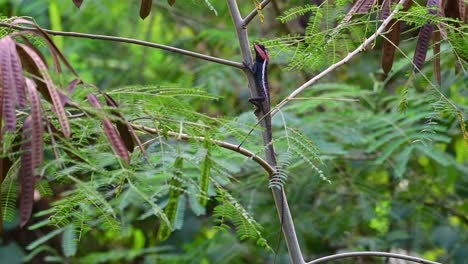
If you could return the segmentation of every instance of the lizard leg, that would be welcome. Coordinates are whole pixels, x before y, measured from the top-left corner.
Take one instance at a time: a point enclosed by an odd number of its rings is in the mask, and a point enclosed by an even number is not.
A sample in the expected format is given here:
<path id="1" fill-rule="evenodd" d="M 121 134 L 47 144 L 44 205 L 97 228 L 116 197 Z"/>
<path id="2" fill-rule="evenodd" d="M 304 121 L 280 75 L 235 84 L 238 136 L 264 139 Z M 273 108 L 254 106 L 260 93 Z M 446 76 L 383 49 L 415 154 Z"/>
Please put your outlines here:
<path id="1" fill-rule="evenodd" d="M 254 110 L 255 115 L 258 115 L 261 110 L 262 106 L 262 104 L 265 100 L 265 98 L 263 97 L 253 97 L 255 98 L 250 98 L 249 101 L 251 103 L 255 106 L 255 112 Z"/>

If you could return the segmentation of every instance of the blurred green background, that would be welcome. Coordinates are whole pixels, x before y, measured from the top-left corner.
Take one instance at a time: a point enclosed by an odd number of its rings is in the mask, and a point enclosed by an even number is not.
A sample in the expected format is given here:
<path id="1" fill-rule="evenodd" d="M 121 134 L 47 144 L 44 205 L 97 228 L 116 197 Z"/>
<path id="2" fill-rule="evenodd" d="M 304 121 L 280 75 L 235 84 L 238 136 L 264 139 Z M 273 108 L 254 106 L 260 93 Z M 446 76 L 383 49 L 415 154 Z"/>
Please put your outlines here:
<path id="1" fill-rule="evenodd" d="M 390 251 L 419 256 L 445 263 L 468 263 L 468 147 L 461 134 L 459 121 L 451 114 L 440 113 L 437 108 L 440 97 L 421 76 L 412 83 L 407 96 L 403 95 L 411 62 L 399 53 L 392 74 L 385 79 L 380 68 L 380 40 L 375 49 L 361 54 L 346 65 L 329 75 L 302 95 L 310 99 L 291 102 L 273 121 L 279 160 L 291 161 L 288 167 L 289 177 L 285 186 L 302 249 L 307 260 L 343 251 L 358 250 Z M 249 240 L 241 241 L 232 230 L 226 233 L 215 228 L 212 215 L 215 201 L 208 204 L 206 215 L 198 216 L 187 207 L 183 226 L 162 243 L 156 240 L 155 218 L 138 218 L 136 214 L 130 215 L 120 232 L 92 230 L 81 238 L 75 255 L 68 257 L 59 237 L 52 237 L 33 252 L 26 249 L 31 242 L 57 230 L 52 227 L 33 230 L 19 229 L 17 221 L 6 222 L 0 250 L 1 263 L 20 263 L 27 255 L 26 262 L 41 263 L 47 260 L 65 263 L 272 263 L 275 253 Z M 210 1 L 214 11 L 203 1 L 178 1 L 171 7 L 164 1 L 154 1 L 151 15 L 144 20 L 139 18 L 139 1 L 85 0 L 79 11 L 70 0 L 38 0 L 10 1 L 0 0 L 0 13 L 4 16 L 31 16 L 42 28 L 126 37 L 150 41 L 236 61 L 241 60 L 235 32 L 224 1 Z M 66 37 L 52 37 L 85 81 L 107 91 L 132 85 L 170 86 L 187 88 L 196 87 L 220 98 L 215 100 L 184 99 L 197 111 L 213 117 L 223 117 L 255 125 L 246 80 L 240 70 L 160 50 L 122 43 Z M 279 223 L 265 174 L 258 168 L 233 154 L 220 157 L 234 180 L 225 187 L 263 227 L 263 235 L 274 250 L 278 244 Z M 314 69 L 286 70 L 290 57 L 272 42 L 265 42 L 273 55 L 270 68 L 270 83 L 273 103 L 277 103 L 297 87 L 320 71 Z M 277 1 L 262 12 L 265 18 L 261 23 L 257 17 L 249 27 L 250 40 L 269 40 L 304 31 L 304 24 L 299 20 L 282 25 L 275 19 L 291 6 L 302 5 L 307 1 Z M 467 74 L 462 70 L 454 71 L 455 60 L 448 45 L 444 43 L 442 61 L 442 84 L 439 90 L 465 113 L 468 107 Z M 415 45 L 414 30 L 401 45 L 401 50 L 411 55 Z M 284 241 L 280 247 L 276 263 L 289 263 Z M 253 1 L 239 1 L 243 15 L 254 9 Z M 312 144 L 318 147 L 321 164 L 308 155 Z M 431 56 L 423 72 L 434 82 Z M 384 260 L 362 258 L 359 263 L 384 263 Z M 251 142 L 261 140 L 257 135 L 249 142 L 260 155 L 263 150 Z M 294 140 L 310 140 L 311 145 L 289 142 L 284 137 Z M 409 102 L 405 112 L 399 111 L 402 98 Z M 355 101 L 330 100 L 326 98 L 347 98 Z M 358 263 L 356 259 L 332 263 Z M 37 211 L 48 208 L 46 203 L 38 206 Z M 298 130 L 306 139 L 296 134 Z"/>

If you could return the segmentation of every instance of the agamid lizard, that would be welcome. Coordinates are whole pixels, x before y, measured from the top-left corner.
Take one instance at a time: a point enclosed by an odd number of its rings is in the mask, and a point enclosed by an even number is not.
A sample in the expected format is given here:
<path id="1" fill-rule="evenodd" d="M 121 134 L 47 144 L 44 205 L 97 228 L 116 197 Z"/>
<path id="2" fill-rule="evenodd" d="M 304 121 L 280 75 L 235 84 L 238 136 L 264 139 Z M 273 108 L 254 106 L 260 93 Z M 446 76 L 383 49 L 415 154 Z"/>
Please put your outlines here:
<path id="1" fill-rule="evenodd" d="M 275 154 L 272 141 L 272 126 L 270 108 L 271 110 L 270 101 L 270 91 L 268 81 L 267 68 L 270 57 L 265 46 L 260 44 L 254 43 L 254 48 L 256 55 L 255 61 L 252 68 L 252 74 L 253 72 L 258 97 L 250 98 L 249 100 L 255 107 L 255 114 L 260 121 L 264 119 L 266 132 L 266 138 L 263 139 L 267 149 L 267 159 L 271 166 L 277 167 Z M 281 197 L 280 228 L 274 263 L 276 263 L 276 259 L 279 249 L 281 236 L 281 232 L 283 229 L 284 215 L 283 190 L 281 190 Z M 273 175 L 270 175 L 270 180 L 275 180 Z M 268 159 L 269 155 L 270 159 Z"/>
<path id="2" fill-rule="evenodd" d="M 265 46 L 255 43 L 254 48 L 256 55 L 255 61 L 251 70 L 254 76 L 255 83 L 257 91 L 258 97 L 253 97 L 248 100 L 255 106 L 255 114 L 260 120 L 264 120 L 267 137 L 265 141 L 267 147 L 272 155 L 273 160 L 274 164 L 269 164 L 275 166 L 276 166 L 276 160 L 274 156 L 274 152 L 272 142 L 272 129 L 270 109 L 270 93 L 268 81 L 267 68 L 270 57 Z"/>

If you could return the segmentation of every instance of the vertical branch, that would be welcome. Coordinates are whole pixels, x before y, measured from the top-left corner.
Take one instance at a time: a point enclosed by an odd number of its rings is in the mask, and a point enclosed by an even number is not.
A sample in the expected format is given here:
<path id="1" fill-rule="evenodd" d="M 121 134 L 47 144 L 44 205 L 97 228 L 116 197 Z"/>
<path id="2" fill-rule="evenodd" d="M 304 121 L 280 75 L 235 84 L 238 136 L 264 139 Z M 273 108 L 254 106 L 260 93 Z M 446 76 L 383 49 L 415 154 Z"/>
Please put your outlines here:
<path id="1" fill-rule="evenodd" d="M 292 217 L 289 208 L 286 196 L 282 188 L 271 188 L 273 195 L 276 207 L 281 223 L 283 232 L 288 250 L 289 255 L 293 264 L 301 264 L 305 263 L 302 254 L 295 230 Z M 248 69 L 252 63 L 252 55 L 250 51 L 250 45 L 248 39 L 246 24 L 239 11 L 236 0 L 227 0 L 228 8 L 236 30 L 244 65 L 249 66 L 243 70 L 248 80 L 250 90 L 252 97 L 258 97 L 255 81 L 252 72 Z M 276 167 L 276 160 L 273 146 L 270 141 L 264 118 L 260 123 L 263 129 L 262 137 L 265 150 L 266 160 L 271 167 Z M 267 113 L 262 113 L 256 117 L 260 120 L 262 116 Z"/>

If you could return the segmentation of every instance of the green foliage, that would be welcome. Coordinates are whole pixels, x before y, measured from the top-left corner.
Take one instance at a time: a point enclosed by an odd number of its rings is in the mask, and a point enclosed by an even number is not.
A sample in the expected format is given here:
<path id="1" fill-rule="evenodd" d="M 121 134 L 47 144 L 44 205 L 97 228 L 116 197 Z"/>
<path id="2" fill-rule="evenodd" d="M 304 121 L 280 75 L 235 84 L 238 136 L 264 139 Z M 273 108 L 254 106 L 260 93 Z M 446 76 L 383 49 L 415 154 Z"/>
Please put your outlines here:
<path id="1" fill-rule="evenodd" d="M 274 173 L 270 179 L 269 182 L 269 187 L 271 188 L 275 188 L 282 189 L 285 184 L 287 180 L 289 172 L 288 173 L 288 168 L 291 164 L 292 160 L 292 155 L 290 151 L 286 151 L 286 152 L 281 153 L 279 157 L 278 158 L 277 165 Z"/>
<path id="2" fill-rule="evenodd" d="M 169 223 L 162 222 L 160 227 L 158 231 L 158 240 L 162 241 L 166 240 L 170 234 L 175 228 L 174 226 L 176 217 L 178 210 L 179 201 L 180 195 L 185 191 L 181 187 L 183 182 L 182 177 L 183 160 L 181 157 L 177 157 L 174 163 L 174 174 L 170 181 L 169 186 L 168 202 L 165 208 L 164 213 L 168 216 Z"/>
<path id="3" fill-rule="evenodd" d="M 77 251 L 77 240 L 75 232 L 75 228 L 72 223 L 65 228 L 62 238 L 62 248 L 63 252 L 66 257 L 70 257 L 75 255 Z"/>
<path id="4" fill-rule="evenodd" d="M 216 217 L 215 222 L 219 223 L 218 229 L 225 231 L 229 229 L 228 223 L 232 222 L 240 239 L 242 240 L 247 239 L 251 239 L 255 240 L 257 244 L 271 250 L 267 242 L 263 237 L 261 233 L 262 228 L 249 214 L 235 198 L 219 186 L 217 186 L 218 194 L 216 199 L 220 204 L 214 208 L 213 216 Z"/>
<path id="5" fill-rule="evenodd" d="M 468 59 L 468 52 L 466 48 L 468 44 L 468 39 L 466 31 L 467 31 L 468 25 L 464 24 L 464 25 L 457 29 L 453 28 L 449 28 L 447 32 L 449 39 L 451 45 L 456 53 L 462 61 L 462 63 L 466 64 Z"/>
<path id="6" fill-rule="evenodd" d="M 316 12 L 320 10 L 317 6 L 308 4 L 307 5 L 294 7 L 287 10 L 280 16 L 277 18 L 283 23 L 288 22 L 293 20 L 300 16 L 302 16 L 309 12 Z"/>
<path id="7" fill-rule="evenodd" d="M 11 172 L 3 181 L 1 185 L 2 190 L 1 191 L 1 199 L 2 203 L 1 204 L 2 208 L 1 209 L 3 216 L 3 221 L 8 221 L 10 222 L 14 220 L 16 213 L 16 204 L 18 189 L 18 184 L 16 180 L 12 175 Z"/>
<path id="8" fill-rule="evenodd" d="M 414 26 L 418 28 L 422 27 L 427 21 L 429 19 L 434 22 L 434 20 L 437 21 L 437 16 L 428 14 L 428 10 L 427 7 L 418 5 L 412 5 L 408 11 L 403 11 L 399 12 L 396 16 L 396 18 L 405 22 L 410 25 Z"/>
<path id="9" fill-rule="evenodd" d="M 86 82 L 69 96 L 78 108 L 68 107 L 73 133 L 69 140 L 58 134 L 44 137 L 46 162 L 41 169 L 42 179 L 35 185 L 44 202 L 51 201 L 49 208 L 36 214 L 27 234 L 37 239 L 29 245 L 27 262 L 46 254 L 51 261 L 90 263 L 128 262 L 169 263 L 250 263 L 271 262 L 272 254 L 269 244 L 277 239 L 279 227 L 269 187 L 284 189 L 289 196 L 290 206 L 304 253 L 312 258 L 338 251 L 408 249 L 420 255 L 446 263 L 464 263 L 468 243 L 466 211 L 467 153 L 463 137 L 467 109 L 465 97 L 466 25 L 447 26 L 449 45 L 442 46 L 442 86 L 432 85 L 432 73 L 429 67 L 409 82 L 407 72 L 412 66 L 406 48 L 415 44 L 411 37 L 403 42 L 392 72 L 383 77 L 378 69 L 378 52 L 366 51 L 306 91 L 282 109 L 283 123 L 276 115 L 273 120 L 274 142 L 278 161 L 276 172 L 271 179 L 250 159 L 215 145 L 214 139 L 241 145 L 261 157 L 264 150 L 248 98 L 247 84 L 238 70 L 148 48 L 96 41 L 63 39 L 66 54 Z M 232 60 L 240 60 L 236 35 L 224 26 L 231 21 L 222 2 L 196 0 L 168 7 L 165 2 L 154 1 L 155 12 L 145 21 L 136 20 L 134 3 L 106 1 L 89 1 L 78 11 L 66 6 L 59 10 L 64 28 L 71 31 L 100 33 L 145 39 Z M 297 7 L 298 0 L 279 8 L 293 7 L 279 18 L 282 23 L 304 18 L 305 28 L 265 42 L 271 52 L 270 75 L 273 105 L 320 70 L 342 58 L 375 31 L 377 10 L 343 21 L 351 1 L 341 0 Z M 118 110 L 133 124 L 146 153 L 135 147 L 129 166 L 123 166 L 106 140 L 98 116 L 117 121 L 109 106 L 98 112 L 82 99 L 96 88 L 89 84 L 94 83 L 113 97 L 119 104 Z M 16 201 L 18 196 L 17 163 L 2 183 L 2 211 L 7 225 L 15 225 Z M 427 8 L 415 6 L 397 18 L 413 25 L 423 25 L 427 20 Z M 44 27 L 51 21 L 46 10 L 35 9 L 31 0 L 23 5 L 14 3 L 22 15 L 33 15 Z M 248 30 L 255 37 L 260 28 L 265 39 L 285 33 L 267 21 Z M 287 253 L 283 247 L 278 254 L 279 262 L 286 262 Z M 53 77 L 60 83 L 68 83 L 67 74 Z M 240 11 L 245 14 L 255 7 L 250 2 Z M 454 50 L 460 73 L 450 70 L 454 64 Z M 45 103 L 45 111 L 53 117 L 49 104 Z M 1 142 L 10 149 L 11 138 Z M 433 18 L 434 23 L 450 22 L 439 18 Z M 404 33 L 413 36 L 418 32 L 413 29 Z M 96 17 L 96 10 L 107 15 Z M 16 160 L 18 153 L 8 152 Z M 57 127 L 57 120 L 50 120 Z"/>
<path id="10" fill-rule="evenodd" d="M 202 206 L 206 206 L 208 199 L 207 200 L 210 177 L 211 163 L 211 143 L 208 137 L 206 138 L 205 139 L 204 146 L 206 149 L 206 154 L 202 162 L 200 170 L 201 170 L 200 178 L 199 183 L 201 190 L 201 194 L 199 201 Z"/>

